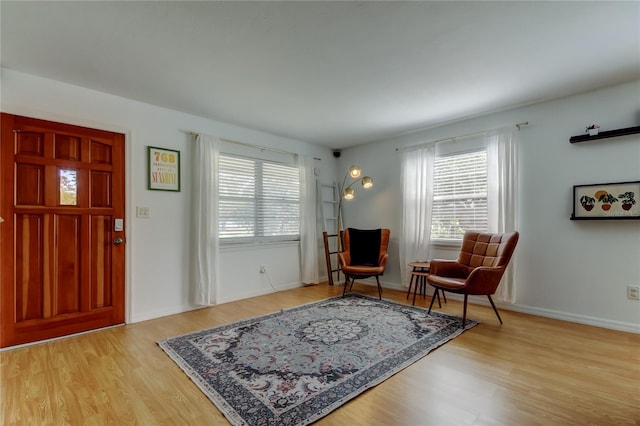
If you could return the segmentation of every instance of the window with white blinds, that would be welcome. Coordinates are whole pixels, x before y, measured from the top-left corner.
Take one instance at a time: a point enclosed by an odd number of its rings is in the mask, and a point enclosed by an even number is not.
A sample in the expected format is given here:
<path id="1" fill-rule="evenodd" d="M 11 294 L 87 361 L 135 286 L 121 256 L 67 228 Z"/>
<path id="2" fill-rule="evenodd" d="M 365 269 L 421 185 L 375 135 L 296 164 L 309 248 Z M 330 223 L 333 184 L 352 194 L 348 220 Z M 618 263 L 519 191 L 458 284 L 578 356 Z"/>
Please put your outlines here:
<path id="1" fill-rule="evenodd" d="M 219 154 L 219 235 L 222 242 L 258 242 L 299 240 L 300 224 L 300 184 L 299 169 L 294 165 L 277 163 L 264 160 L 225 154 Z"/>
<path id="2" fill-rule="evenodd" d="M 436 156 L 434 167 L 434 201 L 432 213 L 432 223 L 431 238 L 461 240 L 466 230 L 472 230 L 487 231 L 487 158 L 486 149 L 476 151 Z"/>

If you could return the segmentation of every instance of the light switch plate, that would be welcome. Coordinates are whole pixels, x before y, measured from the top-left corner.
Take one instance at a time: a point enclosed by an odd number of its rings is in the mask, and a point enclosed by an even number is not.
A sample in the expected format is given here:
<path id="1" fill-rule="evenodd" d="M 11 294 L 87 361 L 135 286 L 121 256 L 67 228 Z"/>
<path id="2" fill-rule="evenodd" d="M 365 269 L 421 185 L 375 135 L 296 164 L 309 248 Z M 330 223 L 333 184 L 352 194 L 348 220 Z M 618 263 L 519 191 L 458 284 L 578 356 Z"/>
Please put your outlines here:
<path id="1" fill-rule="evenodd" d="M 136 216 L 139 218 L 150 218 L 150 208 L 146 207 L 142 207 L 138 206 L 136 209 Z"/>

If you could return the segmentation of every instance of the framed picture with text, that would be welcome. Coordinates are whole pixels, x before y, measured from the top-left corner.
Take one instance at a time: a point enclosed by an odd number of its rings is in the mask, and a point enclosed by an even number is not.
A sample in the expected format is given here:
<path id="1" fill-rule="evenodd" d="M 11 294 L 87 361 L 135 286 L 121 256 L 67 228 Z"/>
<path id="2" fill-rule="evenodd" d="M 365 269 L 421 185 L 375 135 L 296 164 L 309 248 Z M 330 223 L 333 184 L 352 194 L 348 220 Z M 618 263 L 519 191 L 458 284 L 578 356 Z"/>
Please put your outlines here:
<path id="1" fill-rule="evenodd" d="M 573 187 L 573 213 L 571 217 L 572 220 L 606 219 L 640 219 L 640 204 L 637 199 L 640 195 L 640 181 L 634 182 L 624 182 L 601 184 L 577 185 Z"/>
<path id="2" fill-rule="evenodd" d="M 156 147 L 148 146 L 148 190 L 154 190 L 173 191 L 180 192 L 180 151 Z"/>

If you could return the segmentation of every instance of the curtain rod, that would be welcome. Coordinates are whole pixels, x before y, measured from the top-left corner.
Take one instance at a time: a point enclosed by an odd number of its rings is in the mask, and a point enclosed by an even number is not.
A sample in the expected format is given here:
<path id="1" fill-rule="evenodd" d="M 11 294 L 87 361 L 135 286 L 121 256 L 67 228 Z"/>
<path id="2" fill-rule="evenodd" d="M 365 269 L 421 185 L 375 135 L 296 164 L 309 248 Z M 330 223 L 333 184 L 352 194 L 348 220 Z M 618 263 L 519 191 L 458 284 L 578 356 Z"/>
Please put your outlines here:
<path id="1" fill-rule="evenodd" d="M 248 147 L 261 150 L 269 151 L 277 153 L 289 155 L 298 156 L 298 153 L 291 152 L 274 148 L 256 145 L 248 143 L 224 138 L 219 139 L 224 142 L 231 143 Z M 200 136 L 200 133 L 192 131 L 187 131 L 188 134 L 197 138 Z"/>
<path id="2" fill-rule="evenodd" d="M 461 139 L 465 138 L 479 135 L 487 133 L 492 130 L 486 130 L 462 135 L 451 137 L 449 137 L 433 141 L 420 144 L 412 145 L 406 147 L 400 148 L 396 148 L 395 151 L 397 151 L 416 148 L 416 147 L 429 145 L 451 140 L 451 141 L 455 141 L 457 139 Z M 520 131 L 521 127 L 529 125 L 528 121 L 519 123 L 515 124 L 515 126 Z"/>

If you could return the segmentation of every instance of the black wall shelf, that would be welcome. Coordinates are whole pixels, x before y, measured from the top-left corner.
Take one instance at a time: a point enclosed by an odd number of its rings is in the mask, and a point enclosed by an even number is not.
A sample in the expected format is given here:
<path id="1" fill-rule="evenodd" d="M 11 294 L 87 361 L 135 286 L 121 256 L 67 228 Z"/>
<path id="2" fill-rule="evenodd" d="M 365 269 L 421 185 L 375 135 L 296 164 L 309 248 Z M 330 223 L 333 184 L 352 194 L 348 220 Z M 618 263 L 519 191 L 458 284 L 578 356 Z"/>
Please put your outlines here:
<path id="1" fill-rule="evenodd" d="M 640 217 L 634 216 L 630 216 L 628 217 L 624 216 L 602 217 L 576 217 L 572 214 L 570 218 L 570 220 L 574 221 L 587 220 L 591 221 L 596 220 L 640 220 Z"/>
<path id="2" fill-rule="evenodd" d="M 588 134 L 574 136 L 570 137 L 570 143 L 576 143 L 594 140 L 615 137 L 635 134 L 640 133 L 640 126 L 637 126 L 620 129 L 600 132 L 596 135 L 592 136 Z"/>

